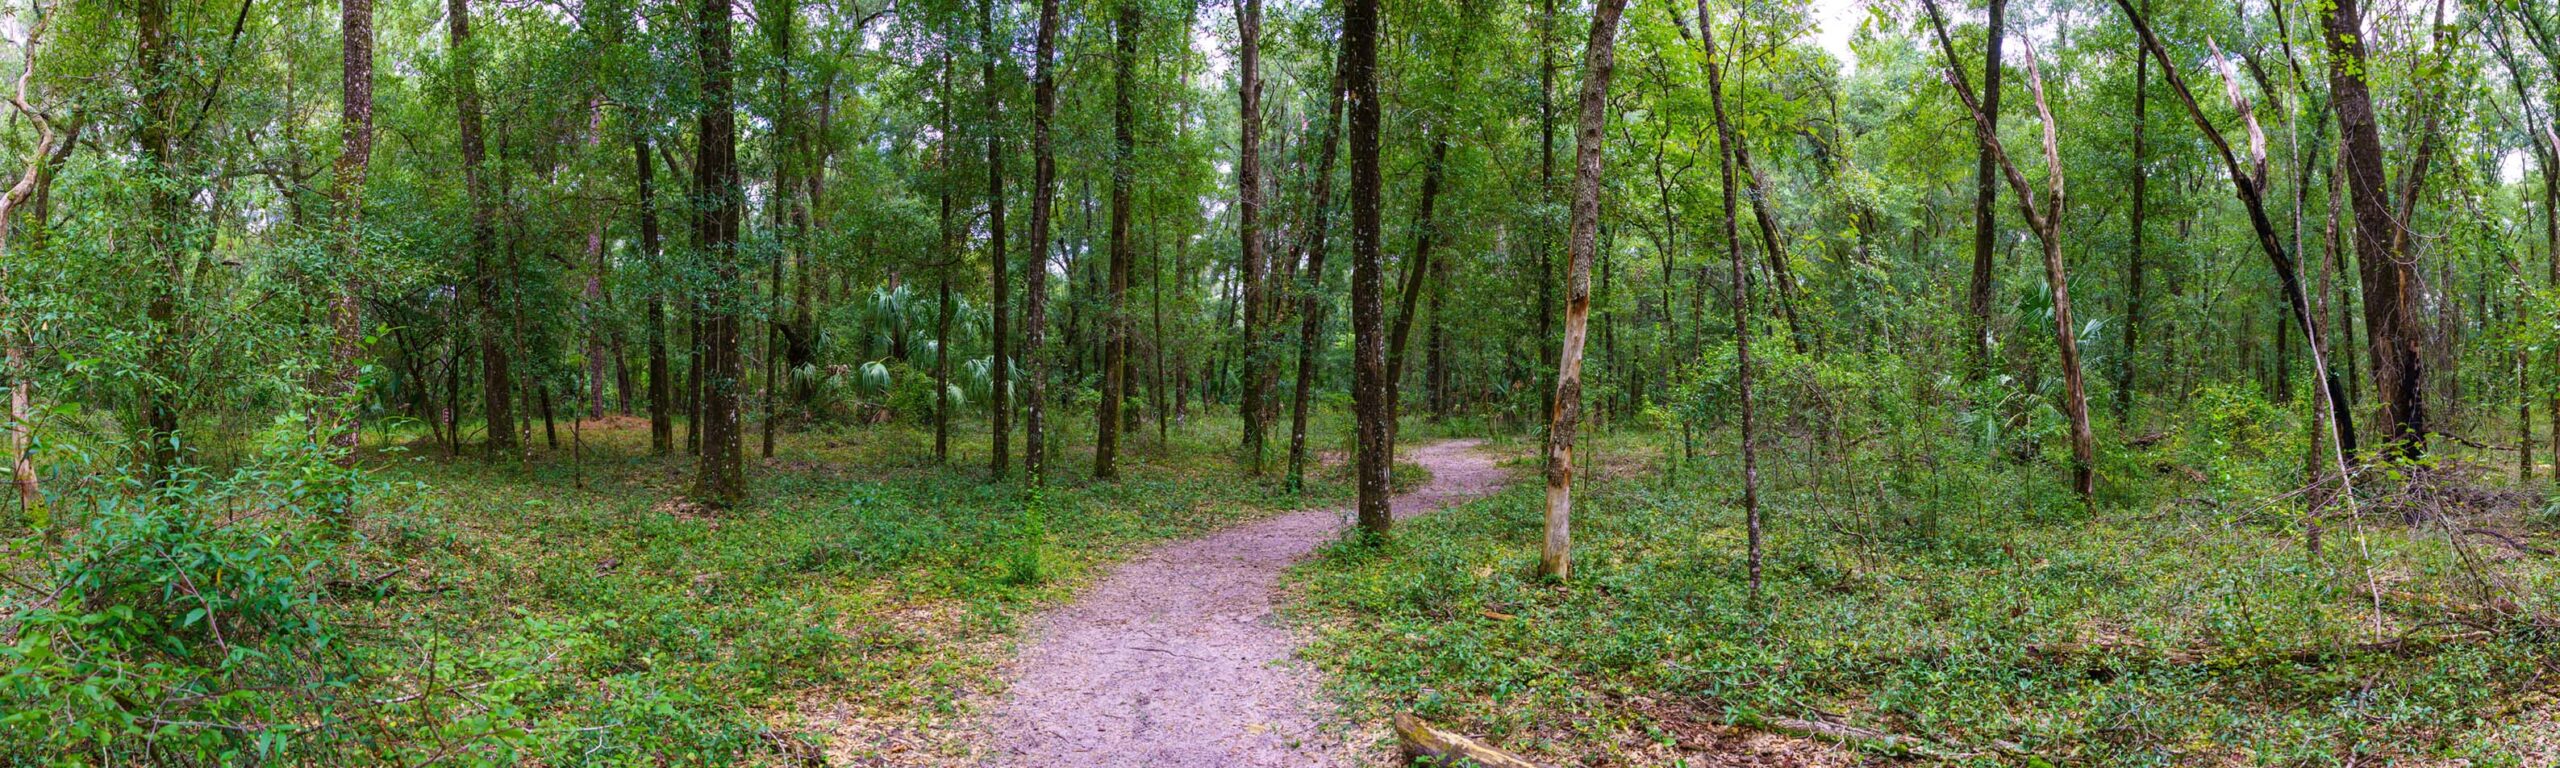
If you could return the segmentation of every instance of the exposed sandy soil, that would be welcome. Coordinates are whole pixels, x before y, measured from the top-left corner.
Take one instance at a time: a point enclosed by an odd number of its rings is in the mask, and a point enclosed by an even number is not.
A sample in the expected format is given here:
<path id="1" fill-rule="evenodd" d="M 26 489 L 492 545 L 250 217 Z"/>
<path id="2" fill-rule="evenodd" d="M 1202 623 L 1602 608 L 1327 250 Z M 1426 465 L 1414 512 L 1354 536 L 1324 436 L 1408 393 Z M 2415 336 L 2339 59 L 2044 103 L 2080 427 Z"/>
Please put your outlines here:
<path id="1" fill-rule="evenodd" d="M 1008 666 L 1006 699 L 983 719 L 987 764 L 1002 766 L 1144 766 L 1161 768 L 1356 765 L 1359 750 L 1324 725 L 1326 713 L 1313 672 L 1294 657 L 1295 639 L 1275 615 L 1279 577 L 1285 568 L 1341 533 L 1352 510 L 1337 508 L 1296 512 L 1169 544 L 1121 566 L 1081 598 L 1035 619 L 1016 660 Z M 1432 480 L 1424 487 L 1393 498 L 1393 510 L 1403 518 L 1495 491 L 1506 477 L 1475 440 L 1458 440 L 1405 449 L 1399 458 L 1429 468 Z"/>

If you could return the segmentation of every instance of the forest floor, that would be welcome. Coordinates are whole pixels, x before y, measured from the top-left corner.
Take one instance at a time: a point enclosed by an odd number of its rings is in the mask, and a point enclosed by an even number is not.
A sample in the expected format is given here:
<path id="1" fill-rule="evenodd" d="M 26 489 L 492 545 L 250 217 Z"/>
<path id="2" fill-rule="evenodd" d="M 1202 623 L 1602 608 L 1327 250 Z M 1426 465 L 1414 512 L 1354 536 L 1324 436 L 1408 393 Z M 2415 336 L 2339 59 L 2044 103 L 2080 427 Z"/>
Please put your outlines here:
<path id="1" fill-rule="evenodd" d="M 1538 578 L 1538 489 L 1526 483 L 1403 525 L 1384 547 L 1327 547 L 1286 577 L 1293 622 L 1312 638 L 1303 656 L 1321 669 L 1344 720 L 1370 723 L 1403 711 L 1547 764 L 1584 766 L 1833 766 L 1878 764 L 2185 766 L 2289 765 L 2560 766 L 2560 558 L 2560 507 L 2545 484 L 2514 485 L 2511 469 L 2470 465 L 2461 459 L 2369 477 L 2359 508 L 2329 511 L 2327 553 L 2306 557 L 2296 513 L 2265 497 L 2252 467 L 2299 467 L 2300 451 L 2177 441 L 2129 456 L 2100 512 L 2088 514 L 2066 493 L 2051 463 L 1969 458 L 1959 451 L 1831 455 L 1800 447 L 1762 465 L 1767 585 L 1755 600 L 1742 577 L 1746 535 L 1725 434 L 1683 462 L 1676 435 L 1631 431 L 1591 436 L 1592 467 L 1575 484 L 1575 579 L 1562 584 Z M 1849 741 L 1802 738 L 1806 726 L 1829 729 Z"/>
<path id="2" fill-rule="evenodd" d="M 376 455 L 386 485 L 365 522 L 364 573 L 381 573 L 384 597 L 353 603 L 357 660 L 378 673 L 382 697 L 417 696 L 443 709 L 473 712 L 417 739 L 450 739 L 498 762 L 557 764 L 661 760 L 676 764 L 968 765 L 968 746 L 955 737 L 1002 684 L 1000 665 L 1033 616 L 1081 592 L 1117 564 L 1171 542 L 1302 509 L 1347 503 L 1347 473 L 1332 462 L 1311 467 L 1304 492 L 1283 489 L 1281 473 L 1239 478 L 1233 419 L 1197 418 L 1160 439 L 1152 424 L 1129 435 L 1118 482 L 1092 482 L 1086 435 L 1061 434 L 1047 489 L 1026 491 L 1018 464 L 1008 480 L 989 479 L 982 423 L 954 424 L 949 461 L 932 461 L 930 430 L 898 423 L 782 434 L 773 458 L 748 457 L 749 504 L 716 513 L 680 503 L 694 464 L 689 455 L 649 456 L 646 422 L 619 417 L 559 427 L 560 446 L 546 446 L 538 429 L 528 459 L 488 462 L 419 442 Z M 1409 469 L 1397 475 L 1398 488 L 1418 480 Z"/>
<path id="3" fill-rule="evenodd" d="M 1313 672 L 1297 659 L 1294 633 L 1275 614 L 1282 571 L 1347 530 L 1352 508 L 1313 509 L 1267 518 L 1162 546 L 1117 568 L 1077 600 L 1037 619 L 1010 671 L 1005 700 L 985 718 L 991 741 L 985 763 L 1018 766 L 1341 766 L 1365 764 L 1368 744 L 1346 737 L 1327 717 Z M 1429 472 L 1427 484 L 1392 498 L 1397 517 L 1410 517 L 1493 492 L 1507 476 L 1477 440 L 1455 440 L 1400 449 L 1400 458 Z"/>

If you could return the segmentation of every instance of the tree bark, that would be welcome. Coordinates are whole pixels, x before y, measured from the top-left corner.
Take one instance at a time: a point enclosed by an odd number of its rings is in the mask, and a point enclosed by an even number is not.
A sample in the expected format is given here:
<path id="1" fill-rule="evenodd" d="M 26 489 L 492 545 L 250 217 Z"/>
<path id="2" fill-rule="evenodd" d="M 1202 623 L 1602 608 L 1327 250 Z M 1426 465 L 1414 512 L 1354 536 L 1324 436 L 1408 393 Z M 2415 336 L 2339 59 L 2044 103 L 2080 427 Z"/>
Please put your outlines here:
<path id="1" fill-rule="evenodd" d="M 1243 322 L 1241 328 L 1245 391 L 1239 401 L 1248 473 L 1259 474 L 1262 469 L 1266 429 L 1262 419 L 1272 383 L 1267 341 L 1265 261 L 1260 224 L 1261 210 L 1264 206 L 1261 164 L 1262 112 L 1260 102 L 1259 57 L 1260 0 L 1238 0 L 1237 19 L 1240 43 L 1237 62 L 1239 102 L 1238 223 L 1243 285 Z"/>
<path id="2" fill-rule="evenodd" d="M 987 195 L 990 235 L 987 252 L 991 275 L 989 302 L 991 314 L 990 419 L 990 475 L 1000 480 L 1009 472 L 1010 459 L 1012 359 L 1008 349 L 1011 333 L 1009 255 L 1007 248 L 1003 143 L 1000 139 L 1000 105 L 997 80 L 1004 49 L 996 39 L 994 23 L 994 0 L 981 0 L 981 26 L 982 84 L 984 91 L 984 137 L 988 168 Z"/>
<path id="3" fill-rule="evenodd" d="M 645 133 L 635 130 L 631 138 L 636 175 L 637 211 L 641 251 L 651 271 L 651 288 L 646 298 L 645 320 L 647 337 L 651 448 L 654 455 L 665 455 L 673 448 L 673 393 L 666 330 L 666 297 L 662 286 L 666 277 L 661 258 L 661 238 L 654 186 L 654 162 L 650 155 L 650 142 Z"/>
<path id="4" fill-rule="evenodd" d="M 2094 437 L 2090 427 L 2084 382 L 2059 235 L 2064 195 L 2064 175 L 2059 157 L 2058 128 L 2047 103 L 2032 47 L 2026 53 L 2029 84 L 2041 121 L 2050 201 L 2040 208 L 2030 185 L 2002 148 L 1992 116 L 1984 110 L 1956 65 L 1957 57 L 1935 0 L 1923 0 L 1948 65 L 1945 76 L 1971 114 L 1982 150 L 1998 164 L 2018 199 L 2019 210 L 2040 239 L 2049 294 L 2054 314 L 2054 331 L 2065 383 L 2064 412 L 2071 424 L 2072 486 L 2086 508 L 2094 509 Z"/>
<path id="5" fill-rule="evenodd" d="M 1738 212 L 1735 199 L 1738 194 L 1737 168 L 1743 151 L 1725 106 L 1723 75 L 1706 0 L 1696 3 L 1698 25 L 1713 117 L 1718 135 L 1723 237 L 1728 251 L 1737 365 L 1739 446 L 1742 466 L 1742 500 L 1746 519 L 1747 541 L 1746 569 L 1750 599 L 1756 603 L 1761 593 L 1762 549 L 1762 522 L 1759 508 L 1751 328 L 1752 296 L 1738 229 Z M 1775 248 L 1775 238 L 1763 237 Z"/>
<path id="6" fill-rule="evenodd" d="M 2132 171 L 2130 175 L 2129 251 L 2127 259 L 2124 344 L 2116 359 L 2114 414 L 2120 430 L 2129 426 L 2138 370 L 2135 359 L 2138 355 L 2144 307 L 2148 160 L 2147 123 L 2148 57 L 2136 55 L 2134 106 L 2131 119 Z M 2150 0 L 2143 0 L 2146 9 Z"/>
<path id="7" fill-rule="evenodd" d="M 2000 172 L 1991 149 L 1978 152 L 1976 171 L 1975 222 L 1972 269 L 1968 300 L 1971 364 L 1967 373 L 1975 382 L 1983 379 L 1992 367 L 1989 332 L 1995 259 L 1996 211 Z M 2005 0 L 1989 0 L 1981 111 L 1996 130 L 2001 92 L 2002 41 L 2005 35 Z"/>
<path id="8" fill-rule="evenodd" d="M 1045 482 L 1045 415 L 1048 367 L 1044 348 L 1052 209 L 1056 184 L 1051 127 L 1056 109 L 1056 89 L 1052 69 L 1056 35 L 1060 22 L 1059 0 L 1041 0 L 1035 44 L 1033 139 L 1034 175 L 1028 237 L 1032 250 L 1024 277 L 1023 357 L 1026 369 L 1024 469 L 1035 487 Z"/>
<path id="9" fill-rule="evenodd" d="M 1545 444 L 1545 528 L 1540 572 L 1559 581 L 1570 577 L 1570 523 L 1574 433 L 1582 416 L 1581 370 L 1591 302 L 1591 270 L 1598 245 L 1599 213 L 1609 84 L 1614 68 L 1614 38 L 1626 0 L 1598 0 L 1587 45 L 1577 131 L 1575 188 L 1570 217 L 1565 326 L 1548 438 Z"/>
<path id="10" fill-rule="evenodd" d="M 2408 241 L 2403 220 L 2392 213 L 2375 113 L 2366 78 L 2368 66 L 2359 0 L 2339 0 L 2325 5 L 2322 20 L 2330 56 L 2331 105 L 2340 127 L 2340 163 L 2348 186 L 2372 374 L 2383 411 L 2384 437 L 2394 455 L 2410 459 L 2424 454 L 2427 434 L 2426 371 L 2422 349 L 2425 334 L 2418 308 L 2422 287 L 2415 262 L 2400 246 Z"/>
<path id="11" fill-rule="evenodd" d="M 168 481 L 180 459 L 178 398 L 175 389 L 180 340 L 176 305 L 184 280 L 184 255 L 179 218 L 184 215 L 185 196 L 178 191 L 174 136 L 180 107 L 170 41 L 171 12 L 166 0 L 139 0 L 137 5 L 135 85 L 142 114 L 137 134 L 147 172 L 156 179 L 149 187 L 145 249 L 161 260 L 161 273 L 145 312 L 151 329 L 146 343 L 144 367 L 162 380 L 145 382 L 143 396 L 145 454 L 154 484 Z"/>
<path id="12" fill-rule="evenodd" d="M 1358 524 L 1363 534 L 1381 540 L 1393 525 L 1388 499 L 1391 454 L 1387 445 L 1389 409 L 1384 350 L 1381 220 L 1382 175 L 1380 164 L 1381 110 L 1377 69 L 1379 0 L 1347 0 L 1343 18 L 1344 74 L 1348 95 L 1353 257 L 1351 309 L 1354 338 L 1353 392 L 1358 454 L 1355 458 Z"/>
<path id="13" fill-rule="evenodd" d="M 341 467 L 352 467 L 361 425 L 361 409 L 355 401 L 364 334 L 358 297 L 362 256 L 361 230 L 365 185 L 372 147 L 372 80 L 373 46 L 371 0 L 341 0 L 342 62 L 341 153 L 337 160 L 335 186 L 341 274 L 338 293 L 332 297 L 329 314 L 333 332 L 332 362 L 335 376 L 326 395 L 338 399 L 339 420 L 332 438 L 341 451 L 335 459 Z"/>
<path id="14" fill-rule="evenodd" d="M 499 273 L 504 261 L 496 251 L 495 204 L 484 170 L 483 116 L 477 81 L 478 52 L 471 40 L 470 0 L 448 0 L 447 14 L 449 46 L 455 61 L 453 74 L 458 124 L 458 142 L 462 155 L 466 195 L 471 216 L 469 236 L 476 328 L 472 329 L 478 345 L 483 371 L 482 389 L 484 422 L 486 426 L 484 458 L 495 459 L 517 447 L 512 399 L 516 391 L 511 369 L 510 346 L 502 334 L 505 280 Z"/>
<path id="15" fill-rule="evenodd" d="M 1318 342 L 1322 329 L 1323 291 L 1333 172 L 1345 110 L 1345 52 L 1338 51 L 1331 83 L 1317 166 L 1312 176 L 1310 200 L 1305 223 L 1297 243 L 1305 266 L 1299 270 L 1300 324 L 1296 385 L 1292 395 L 1292 418 L 1287 487 L 1294 491 L 1303 489 L 1309 405 L 1315 381 Z"/>
<path id="16" fill-rule="evenodd" d="M 705 258 L 712 260 L 702 302 L 702 438 L 694 501 L 716 508 L 726 508 L 744 501 L 743 444 L 738 400 L 742 383 L 740 357 L 737 345 L 740 320 L 736 289 L 741 277 L 735 249 L 742 212 L 742 195 L 736 160 L 736 133 L 731 74 L 731 0 L 701 0 L 697 24 L 702 110 L 699 116 L 694 191 L 697 216 L 694 229 Z"/>
<path id="17" fill-rule="evenodd" d="M 1120 0 L 1115 28 L 1116 44 L 1108 256 L 1107 307 L 1103 324 L 1104 386 L 1097 414 L 1097 432 L 1094 474 L 1097 479 L 1117 479 L 1117 453 L 1128 383 L 1126 359 L 1129 322 L 1126 313 L 1126 294 L 1134 251 L 1132 236 L 1134 155 L 1134 108 L 1136 37 L 1142 10 L 1139 0 Z"/>

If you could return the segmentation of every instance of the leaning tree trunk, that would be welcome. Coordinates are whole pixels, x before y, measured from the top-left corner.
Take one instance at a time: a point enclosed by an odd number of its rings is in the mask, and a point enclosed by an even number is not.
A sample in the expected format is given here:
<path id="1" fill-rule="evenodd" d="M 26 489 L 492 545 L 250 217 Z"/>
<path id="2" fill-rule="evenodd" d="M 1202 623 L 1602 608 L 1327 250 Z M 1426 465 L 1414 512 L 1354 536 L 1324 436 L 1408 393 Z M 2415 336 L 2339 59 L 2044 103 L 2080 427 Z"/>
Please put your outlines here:
<path id="1" fill-rule="evenodd" d="M 2058 230 L 2064 197 L 2064 175 L 2059 157 L 2058 129 L 2046 99 L 2031 44 L 2026 53 L 2029 87 L 2041 121 L 2049 200 L 2040 207 L 2030 184 L 2005 152 L 1998 137 L 1996 123 L 1958 70 L 1956 53 L 1935 0 L 1924 0 L 1925 9 L 1947 64 L 1945 76 L 1972 117 L 1981 150 L 1998 164 L 2017 199 L 2018 209 L 2040 240 L 2050 299 L 2053 307 L 2056 344 L 2065 381 L 2064 411 L 2071 425 L 2072 486 L 2086 508 L 2094 509 L 2094 435 L 2090 428 L 2086 392 Z"/>
<path id="2" fill-rule="evenodd" d="M 1572 457 L 1575 432 L 1582 414 L 1581 371 L 1591 302 L 1590 275 L 1598 245 L 1599 211 L 1609 82 L 1614 69 L 1614 36 L 1626 0 L 1599 0 L 1587 45 L 1577 133 L 1575 191 L 1570 213 L 1569 248 L 1565 327 L 1545 456 L 1546 500 L 1541 573 L 1560 580 L 1570 577 L 1570 528 Z"/>
<path id="3" fill-rule="evenodd" d="M 36 135 L 20 177 L 0 199 L 0 350 L 5 350 L 5 368 L 0 370 L 10 380 L 8 413 L 12 480 L 24 522 L 51 543 L 54 537 L 33 464 L 34 445 L 32 387 L 28 374 L 27 345 L 19 330 L 21 324 L 14 294 L 8 291 L 14 280 L 11 267 L 17 263 L 16 254 L 8 250 L 11 229 L 20 207 L 32 197 L 43 198 L 40 187 L 50 183 L 56 130 L 53 121 L 30 100 L 28 91 L 37 60 L 36 52 L 45 27 L 40 20 L 26 35 L 13 105 L 34 127 Z M 45 205 L 35 205 L 31 218 L 32 239 L 43 240 Z M 50 9 L 39 3 L 36 18 L 50 19 Z M 76 144 L 78 130 L 76 124 L 71 135 Z M 369 73 L 369 43 L 366 47 Z"/>
<path id="4" fill-rule="evenodd" d="M 741 276 L 734 251 L 740 223 L 742 197 L 735 153 L 736 135 L 730 64 L 730 0 L 701 0 L 698 24 L 702 110 L 699 116 L 694 188 L 696 217 L 695 230 L 704 257 L 712 261 L 702 303 L 702 440 L 694 496 L 697 503 L 724 508 L 744 501 L 743 446 L 738 400 L 742 385 L 738 337 L 740 322 L 735 294 Z"/>

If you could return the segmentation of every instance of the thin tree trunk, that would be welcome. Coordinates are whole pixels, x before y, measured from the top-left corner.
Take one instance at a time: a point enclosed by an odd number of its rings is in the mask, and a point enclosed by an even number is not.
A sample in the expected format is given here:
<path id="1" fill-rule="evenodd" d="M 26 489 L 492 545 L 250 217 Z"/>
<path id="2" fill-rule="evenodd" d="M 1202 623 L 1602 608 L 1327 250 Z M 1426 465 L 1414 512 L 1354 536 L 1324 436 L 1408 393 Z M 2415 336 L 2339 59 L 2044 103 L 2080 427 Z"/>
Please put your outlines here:
<path id="1" fill-rule="evenodd" d="M 1318 163 L 1311 179 L 1312 188 L 1306 219 L 1298 244 L 1305 266 L 1300 269 L 1300 322 L 1298 362 L 1292 399 L 1291 436 L 1287 485 L 1292 491 L 1303 490 L 1309 407 L 1318 364 L 1317 347 L 1322 328 L 1323 292 L 1329 223 L 1332 176 L 1345 110 L 1345 55 L 1338 51 L 1320 143 Z"/>
<path id="2" fill-rule="evenodd" d="M 478 50 L 471 40 L 469 0 L 448 0 L 447 14 L 449 46 L 456 60 L 453 71 L 458 125 L 458 142 L 462 154 L 465 188 L 471 218 L 468 239 L 471 261 L 477 338 L 483 373 L 483 412 L 486 429 L 484 457 L 494 459 L 516 447 L 512 398 L 515 391 L 510 362 L 509 344 L 500 330 L 505 282 L 498 273 L 502 261 L 496 252 L 495 205 L 484 170 L 483 118 L 477 81 Z"/>
<path id="3" fill-rule="evenodd" d="M 1570 577 L 1570 517 L 1574 433 L 1582 416 L 1581 372 L 1591 301 L 1591 270 L 1598 244 L 1600 194 L 1604 159 L 1603 147 L 1609 85 L 1614 68 L 1614 37 L 1626 0 L 1599 0 L 1587 44 L 1577 132 L 1575 189 L 1570 218 L 1565 328 L 1545 456 L 1546 491 L 1541 573 L 1559 581 Z"/>
<path id="4" fill-rule="evenodd" d="M 8 250 L 12 226 L 21 206 L 34 196 L 41 203 L 32 210 L 30 239 L 41 243 L 45 238 L 47 206 L 42 204 L 48 193 L 57 134 L 54 122 L 29 99 L 29 87 L 37 67 L 39 48 L 52 8 L 41 2 L 33 9 L 36 23 L 24 32 L 20 74 L 11 103 L 17 114 L 31 122 L 37 134 L 19 179 L 0 198 L 0 350 L 5 350 L 5 374 L 9 381 L 9 417 L 11 482 L 20 503 L 20 518 L 49 545 L 56 539 L 42 495 L 33 460 L 34 449 L 32 388 L 27 361 L 28 352 L 15 295 L 8 290 L 14 283 L 13 267 L 18 261 L 18 253 Z M 369 36 L 365 38 L 366 105 L 362 115 L 369 125 L 369 77 L 370 49 Z M 77 125 L 72 130 L 71 143 L 77 143 Z"/>
<path id="5" fill-rule="evenodd" d="M 1750 599 L 1757 604 L 1761 589 L 1762 551 L 1762 524 L 1759 505 L 1750 321 L 1752 310 L 1752 298 L 1738 230 L 1737 192 L 1737 167 L 1742 148 L 1726 111 L 1722 69 L 1705 0 L 1697 0 L 1697 19 L 1712 111 L 1718 135 L 1723 236 L 1728 250 L 1737 364 L 1739 445 L 1742 464 L 1742 494 L 1747 530 L 1747 576 Z M 1772 249 L 1776 247 L 1774 238 L 1764 237 Z"/>
<path id="6" fill-rule="evenodd" d="M 169 38 L 172 13 L 166 0 L 139 0 L 137 11 L 135 85 L 142 114 L 137 136 L 147 173 L 155 178 L 149 187 L 145 250 L 161 259 L 161 272 L 145 311 L 150 330 L 145 349 L 145 369 L 156 375 L 143 381 L 144 443 L 153 483 L 169 481 L 179 460 L 178 363 L 180 345 L 176 303 L 184 281 L 184 253 L 180 221 L 187 198 L 180 192 L 174 136 L 181 106 Z"/>
<path id="7" fill-rule="evenodd" d="M 1243 286 L 1243 320 L 1241 336 L 1245 391 L 1239 401 L 1248 473 L 1261 474 L 1266 433 L 1263 417 L 1272 382 L 1266 315 L 1265 257 L 1260 226 L 1261 210 L 1264 206 L 1261 164 L 1262 112 L 1260 102 L 1259 57 L 1260 0 L 1238 0 L 1237 19 L 1240 43 L 1237 62 L 1239 99 L 1238 224 Z"/>
<path id="8" fill-rule="evenodd" d="M 2027 179 L 2007 157 L 2000 143 L 1992 116 L 1985 110 L 1956 66 L 1957 57 L 1935 0 L 1923 0 L 1947 64 L 1946 77 L 1972 115 L 1981 149 L 1998 164 L 2018 199 L 2019 210 L 2041 241 L 2046 278 L 2054 315 L 2054 331 L 2065 383 L 2064 412 L 2071 424 L 2072 486 L 2084 505 L 2094 511 L 2094 437 L 2090 427 L 2086 395 L 2059 234 L 2064 195 L 2064 175 L 2059 157 L 2058 127 L 2048 106 L 2032 46 L 2026 54 L 2029 83 L 2043 129 L 2043 142 L 2048 178 L 2049 202 L 2039 208 Z"/>
<path id="9" fill-rule="evenodd" d="M 1967 373 L 1975 382 L 1985 378 L 1992 367 L 1989 333 L 1996 236 L 1996 207 L 2000 172 L 1991 149 L 1979 151 L 1977 160 L 1972 275 L 1968 297 L 1971 363 Z M 2002 46 L 2004 35 L 2006 0 L 1989 0 L 1981 109 L 1987 120 L 1996 128 L 2001 94 Z"/>
<path id="10" fill-rule="evenodd" d="M 1436 238 L 1434 215 L 1443 180 L 1448 143 L 1444 133 L 1433 140 L 1416 214 L 1412 260 L 1408 263 L 1398 300 L 1398 308 L 1388 341 L 1387 364 L 1388 454 L 1392 459 L 1403 399 L 1401 387 L 1406 351 L 1420 300 L 1431 275 L 1431 251 Z"/>
<path id="11" fill-rule="evenodd" d="M 1057 104 L 1052 60 L 1060 18 L 1059 0 L 1041 0 L 1035 44 L 1033 139 L 1034 175 L 1028 238 L 1033 250 L 1024 277 L 1023 358 L 1026 364 L 1024 467 L 1034 487 L 1045 481 L 1045 414 L 1047 386 L 1047 355 L 1043 346 L 1047 324 L 1046 313 L 1052 207 L 1056 184 L 1052 140 L 1052 124 Z"/>
<path id="12" fill-rule="evenodd" d="M 2124 344 L 2116 359 L 2114 414 L 2120 429 L 2128 427 L 2135 393 L 2140 335 L 2144 311 L 2146 218 L 2148 169 L 2147 122 L 2148 57 L 2136 55 L 2134 106 L 2131 121 L 2132 171 L 2130 175 L 2129 253 L 2127 259 Z M 2142 0 L 2146 9 L 2150 0 Z"/>
<path id="13" fill-rule="evenodd" d="M 990 475 L 1001 480 L 1009 472 L 1013 367 L 1008 348 L 1011 333 L 1009 259 L 1006 236 L 1003 142 L 999 139 L 1000 106 L 997 83 L 999 64 L 1005 50 L 996 39 L 993 17 L 994 0 L 981 0 L 981 26 L 982 84 L 984 91 L 984 137 L 988 167 L 987 200 L 990 234 L 987 252 L 991 275 L 989 303 L 991 313 L 990 418 Z"/>
<path id="14" fill-rule="evenodd" d="M 1126 314 L 1126 294 L 1134 249 L 1131 230 L 1133 210 L 1134 112 L 1136 37 L 1142 10 L 1139 0 L 1120 0 L 1115 28 L 1116 46 L 1113 122 L 1112 186 L 1110 191 L 1109 258 L 1103 340 L 1105 382 L 1098 410 L 1094 474 L 1097 479 L 1117 479 L 1117 452 L 1128 384 L 1126 358 L 1129 323 Z"/>
<path id="15" fill-rule="evenodd" d="M 661 259 L 661 237 L 655 199 L 653 172 L 655 163 L 650 156 L 650 142 L 645 134 L 635 131 L 632 137 L 633 155 L 636 167 L 637 211 L 642 253 L 651 271 L 651 288 L 646 297 L 645 321 L 647 334 L 651 449 L 653 454 L 664 455 L 673 448 L 673 393 L 666 330 L 666 297 L 661 287 L 666 274 Z"/>

